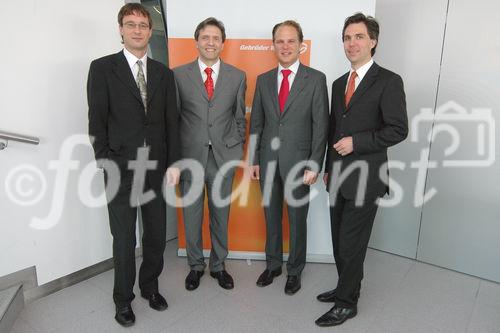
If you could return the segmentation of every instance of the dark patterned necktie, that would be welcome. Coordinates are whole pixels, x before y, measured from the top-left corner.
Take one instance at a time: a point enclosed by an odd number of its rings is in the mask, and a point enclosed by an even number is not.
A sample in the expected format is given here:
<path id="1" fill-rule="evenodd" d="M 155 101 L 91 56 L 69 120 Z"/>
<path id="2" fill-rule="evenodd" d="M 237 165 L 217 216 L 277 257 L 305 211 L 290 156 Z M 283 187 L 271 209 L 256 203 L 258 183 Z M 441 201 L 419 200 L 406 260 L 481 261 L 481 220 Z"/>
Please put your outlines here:
<path id="1" fill-rule="evenodd" d="M 136 82 L 138 87 L 140 91 L 141 98 L 144 106 L 145 112 L 147 112 L 147 89 L 143 68 L 143 64 L 141 60 L 137 61 L 138 68 L 138 72 Z"/>

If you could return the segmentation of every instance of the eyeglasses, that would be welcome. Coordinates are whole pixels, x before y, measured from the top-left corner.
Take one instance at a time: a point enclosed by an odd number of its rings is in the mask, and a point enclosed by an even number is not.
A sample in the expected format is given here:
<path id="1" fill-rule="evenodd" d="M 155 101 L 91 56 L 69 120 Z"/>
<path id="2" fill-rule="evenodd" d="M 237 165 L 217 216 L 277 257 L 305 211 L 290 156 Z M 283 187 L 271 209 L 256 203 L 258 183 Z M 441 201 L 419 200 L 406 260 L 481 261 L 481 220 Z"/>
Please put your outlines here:
<path id="1" fill-rule="evenodd" d="M 144 23 L 139 23 L 139 24 L 131 22 L 127 22 L 122 25 L 128 29 L 133 30 L 135 30 L 138 26 L 140 30 L 147 30 L 151 27 L 148 24 Z"/>

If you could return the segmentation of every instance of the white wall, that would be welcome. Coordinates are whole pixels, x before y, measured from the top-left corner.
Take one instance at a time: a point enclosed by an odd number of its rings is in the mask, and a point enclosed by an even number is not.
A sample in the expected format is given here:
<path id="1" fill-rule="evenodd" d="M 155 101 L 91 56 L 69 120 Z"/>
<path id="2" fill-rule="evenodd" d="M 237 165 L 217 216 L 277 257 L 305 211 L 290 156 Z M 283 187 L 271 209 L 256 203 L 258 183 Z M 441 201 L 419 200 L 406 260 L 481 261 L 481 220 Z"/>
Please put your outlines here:
<path id="1" fill-rule="evenodd" d="M 117 51 L 121 48 L 116 19 L 117 12 L 123 4 L 123 0 L 98 0 L 76 1 L 50 0 L 52 1 L 30 0 L 26 1 L 1 1 L 0 6 L 0 21 L 3 25 L 2 68 L 0 78 L 0 130 L 39 136 L 41 141 L 39 147 L 10 142 L 8 148 L 0 153 L 0 277 L 36 264 L 39 284 L 45 283 L 111 257 L 111 239 L 105 206 L 98 208 L 89 208 L 83 205 L 78 196 L 77 183 L 80 172 L 93 158 L 92 148 L 88 145 L 79 145 L 72 155 L 73 159 L 80 162 L 79 168 L 69 172 L 67 188 L 53 199 L 57 172 L 48 168 L 49 161 L 57 159 L 63 141 L 72 135 L 87 133 L 87 119 L 86 84 L 88 67 L 92 59 Z M 20 206 L 12 201 L 6 191 L 7 174 L 25 163 L 39 169 L 46 180 L 46 193 L 36 205 Z M 33 217 L 46 218 L 54 202 L 64 204 L 61 216 L 45 223 L 54 225 L 46 230 L 38 230 L 30 226 Z M 21 183 L 21 191 L 40 190 L 40 182 L 25 178 Z M 99 176 L 91 186 L 95 194 L 103 187 L 102 180 Z"/>

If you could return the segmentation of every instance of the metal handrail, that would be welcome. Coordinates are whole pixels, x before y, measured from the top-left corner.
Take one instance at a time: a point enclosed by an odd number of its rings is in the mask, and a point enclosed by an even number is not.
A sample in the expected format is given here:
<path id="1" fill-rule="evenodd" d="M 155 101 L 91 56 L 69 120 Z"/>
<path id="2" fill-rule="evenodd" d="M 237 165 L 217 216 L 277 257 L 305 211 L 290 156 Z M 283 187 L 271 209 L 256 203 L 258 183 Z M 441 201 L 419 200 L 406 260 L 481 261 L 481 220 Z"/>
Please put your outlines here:
<path id="1" fill-rule="evenodd" d="M 8 141 L 15 141 L 30 144 L 38 145 L 40 141 L 38 137 L 35 137 L 18 134 L 1 131 L 0 132 L 0 139 L 5 140 L 5 142 L 0 142 L 0 150 L 2 150 L 6 148 L 8 143 Z"/>

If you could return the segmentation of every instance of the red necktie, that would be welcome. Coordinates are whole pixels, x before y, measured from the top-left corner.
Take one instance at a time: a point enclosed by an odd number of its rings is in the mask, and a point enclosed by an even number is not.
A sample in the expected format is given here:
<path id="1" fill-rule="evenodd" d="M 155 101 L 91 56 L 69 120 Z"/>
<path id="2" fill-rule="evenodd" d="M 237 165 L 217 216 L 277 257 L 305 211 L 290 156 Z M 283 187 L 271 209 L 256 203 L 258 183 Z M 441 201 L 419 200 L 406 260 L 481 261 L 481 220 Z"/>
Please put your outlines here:
<path id="1" fill-rule="evenodd" d="M 355 89 L 355 80 L 357 76 L 357 75 L 356 71 L 353 71 L 349 80 L 347 90 L 345 96 L 345 104 L 347 107 L 354 93 Z"/>
<path id="2" fill-rule="evenodd" d="M 287 98 L 289 94 L 289 89 L 290 91 L 288 77 L 292 72 L 291 70 L 287 69 L 286 69 L 281 70 L 281 71 L 283 75 L 283 80 L 282 80 L 280 88 L 278 97 L 279 101 L 280 111 L 283 112 Z"/>
<path id="3" fill-rule="evenodd" d="M 214 83 L 212 78 L 211 75 L 213 71 L 213 69 L 209 67 L 208 67 L 204 70 L 207 75 L 207 78 L 204 83 L 207 93 L 209 101 L 212 97 L 214 92 Z"/>

